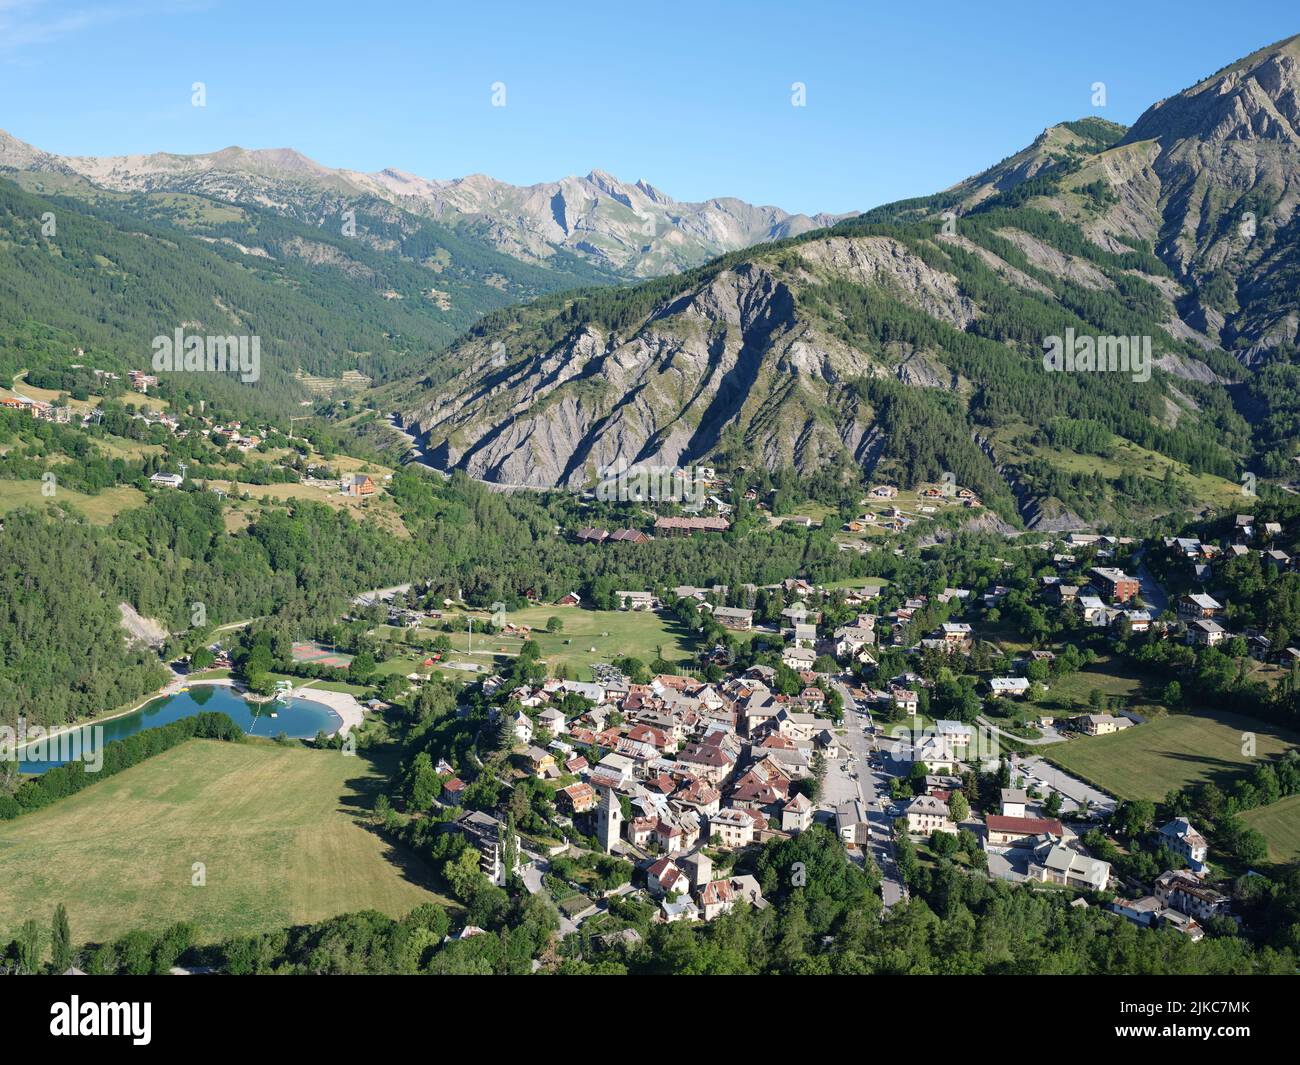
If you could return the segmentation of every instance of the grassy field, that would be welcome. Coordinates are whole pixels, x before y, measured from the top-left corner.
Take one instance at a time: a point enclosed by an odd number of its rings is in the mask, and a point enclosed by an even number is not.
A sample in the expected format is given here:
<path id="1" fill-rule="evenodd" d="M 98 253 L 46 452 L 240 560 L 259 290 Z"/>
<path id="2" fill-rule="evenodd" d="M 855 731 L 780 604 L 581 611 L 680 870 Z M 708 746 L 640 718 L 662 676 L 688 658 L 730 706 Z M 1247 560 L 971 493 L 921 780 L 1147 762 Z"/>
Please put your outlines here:
<path id="1" fill-rule="evenodd" d="M 404 526 L 390 497 L 382 493 L 364 499 L 344 494 L 332 487 L 327 489 L 313 485 L 298 483 L 259 485 L 220 479 L 208 480 L 209 486 L 221 488 L 229 493 L 226 523 L 228 531 L 239 531 L 260 512 L 260 501 L 265 497 L 280 501 L 300 499 L 323 503 L 337 509 L 346 509 L 358 521 L 368 517 L 378 522 L 388 531 L 401 538 L 409 538 L 409 533 Z M 252 498 L 248 502 L 237 498 L 246 493 Z"/>
<path id="2" fill-rule="evenodd" d="M 355 756 L 262 744 L 192 740 L 49 807 L 0 826 L 0 936 L 11 933 L 30 916 L 47 925 L 54 905 L 65 902 L 78 941 L 108 939 L 138 926 L 156 930 L 178 920 L 193 921 L 203 941 L 319 919 L 369 907 L 396 916 L 428 901 L 443 901 L 431 889 L 427 870 L 411 856 L 400 854 L 358 819 L 371 804 L 379 768 L 364 754 Z M 190 885 L 195 861 L 206 866 L 206 886 Z"/>
<path id="3" fill-rule="evenodd" d="M 1146 674 L 1121 661 L 1103 657 L 1096 662 L 1072 674 L 1049 681 L 1050 689 L 1034 711 L 1056 716 L 1096 712 L 1089 704 L 1090 693 L 1096 689 L 1109 698 L 1116 697 L 1122 700 L 1124 708 L 1145 714 L 1150 708 L 1160 706 L 1159 695 L 1161 684 Z"/>
<path id="4" fill-rule="evenodd" d="M 121 512 L 143 504 L 146 497 L 135 488 L 124 486 L 107 488 L 92 496 L 59 486 L 53 498 L 42 495 L 42 481 L 0 480 L 0 514 L 24 506 L 43 508 L 45 504 L 53 502 L 72 506 L 94 524 L 107 525 Z"/>
<path id="5" fill-rule="evenodd" d="M 674 619 L 646 611 L 600 611 L 569 607 L 538 606 L 507 613 L 508 622 L 529 626 L 551 671 L 561 664 L 568 666 L 575 679 L 591 680 L 591 665 L 627 655 L 639 658 L 648 665 L 661 652 L 668 662 L 687 662 L 691 656 L 691 637 Z M 469 661 L 492 666 L 494 659 L 505 660 L 517 654 L 523 642 L 522 638 L 500 635 L 487 636 L 476 631 L 473 637 L 473 656 L 468 655 L 469 635 L 462 632 L 450 634 L 454 650 L 447 656 L 450 661 Z M 547 620 L 554 615 L 563 622 L 563 631 L 556 633 L 545 632 Z M 477 625 L 490 619 L 488 613 L 469 611 Z M 422 638 L 431 642 L 434 632 L 430 630 L 421 630 Z M 385 635 L 396 637 L 398 630 L 384 628 Z"/>
<path id="6" fill-rule="evenodd" d="M 1244 733 L 1255 733 L 1257 756 L 1273 756 L 1300 743 L 1299 737 L 1271 728 L 1258 720 L 1224 712 L 1194 714 L 1178 714 L 1159 718 L 1112 735 L 1074 739 L 1043 751 L 1049 760 L 1122 798 L 1160 800 L 1171 790 L 1193 783 L 1212 780 L 1221 785 L 1253 761 L 1242 753 Z"/>
<path id="7" fill-rule="evenodd" d="M 1267 840 L 1270 860 L 1280 863 L 1288 863 L 1300 860 L 1300 795 L 1295 795 L 1275 803 L 1249 811 L 1242 815 L 1242 819 L 1247 826 L 1260 832 Z"/>

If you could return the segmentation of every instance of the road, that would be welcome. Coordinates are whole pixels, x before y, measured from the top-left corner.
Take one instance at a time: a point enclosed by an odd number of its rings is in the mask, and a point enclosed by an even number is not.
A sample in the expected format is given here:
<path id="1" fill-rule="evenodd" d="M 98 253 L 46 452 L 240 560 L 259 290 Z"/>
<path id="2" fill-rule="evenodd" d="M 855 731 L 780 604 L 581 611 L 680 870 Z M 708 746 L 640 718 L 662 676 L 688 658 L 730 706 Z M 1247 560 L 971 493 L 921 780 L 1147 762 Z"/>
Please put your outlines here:
<path id="1" fill-rule="evenodd" d="M 531 894 L 545 893 L 543 878 L 550 867 L 547 859 L 539 855 L 521 850 L 521 855 L 526 861 L 520 871 L 526 890 Z M 559 933 L 562 938 L 572 934 L 578 930 L 578 925 L 556 907 L 560 924 Z"/>
<path id="2" fill-rule="evenodd" d="M 890 815 L 879 806 L 881 798 L 889 799 L 889 774 L 871 768 L 870 759 L 875 740 L 866 730 L 874 725 L 869 710 L 859 704 L 843 681 L 835 680 L 833 684 L 843 699 L 846 735 L 843 740 L 846 757 L 841 759 L 837 771 L 845 776 L 853 769 L 853 776 L 847 782 L 867 812 L 871 836 L 870 851 L 882 875 L 882 895 L 885 907 L 889 908 L 906 898 L 906 890 L 901 881 L 895 860 Z"/>
<path id="3" fill-rule="evenodd" d="M 1013 733 L 1007 732 L 981 715 L 975 718 L 977 723 L 986 727 L 998 735 L 1016 742 L 1030 746 L 1040 746 L 1063 742 L 1065 738 L 1051 726 L 1041 726 L 1043 734 L 1040 738 L 1034 739 L 1017 736 Z"/>
<path id="4" fill-rule="evenodd" d="M 1139 581 L 1141 597 L 1150 611 L 1153 619 L 1168 609 L 1169 601 L 1168 596 L 1148 568 L 1139 552 L 1135 557 L 1137 562 L 1136 575 Z"/>

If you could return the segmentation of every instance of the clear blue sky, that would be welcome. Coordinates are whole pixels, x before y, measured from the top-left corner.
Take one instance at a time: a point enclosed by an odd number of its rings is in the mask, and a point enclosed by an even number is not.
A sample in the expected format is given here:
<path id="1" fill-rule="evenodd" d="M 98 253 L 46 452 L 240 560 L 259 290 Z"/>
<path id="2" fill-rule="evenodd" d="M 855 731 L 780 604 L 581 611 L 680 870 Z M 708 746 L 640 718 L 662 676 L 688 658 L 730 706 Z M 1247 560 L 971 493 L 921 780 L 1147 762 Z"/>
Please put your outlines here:
<path id="1" fill-rule="evenodd" d="M 730 195 L 801 211 L 844 211 L 938 190 L 1016 151 L 1052 122 L 1095 114 L 1128 124 L 1149 105 L 1253 50 L 1300 31 L 1296 0 L 1090 0 L 1083 4 L 784 0 L 780 2 L 520 3 L 504 0 L 413 3 L 247 0 L 0 0 L 0 128 L 45 149 L 67 154 L 210 151 L 226 146 L 293 147 L 328 165 L 372 171 L 391 166 L 439 179 L 481 172 L 515 183 L 530 183 L 601 168 L 627 180 L 644 178 L 680 200 Z M 208 105 L 190 106 L 190 85 L 206 82 Z M 790 106 L 793 82 L 806 84 L 807 107 Z M 490 86 L 505 83 L 507 107 L 491 107 Z M 1093 108 L 1090 86 L 1106 83 L 1107 107 Z"/>

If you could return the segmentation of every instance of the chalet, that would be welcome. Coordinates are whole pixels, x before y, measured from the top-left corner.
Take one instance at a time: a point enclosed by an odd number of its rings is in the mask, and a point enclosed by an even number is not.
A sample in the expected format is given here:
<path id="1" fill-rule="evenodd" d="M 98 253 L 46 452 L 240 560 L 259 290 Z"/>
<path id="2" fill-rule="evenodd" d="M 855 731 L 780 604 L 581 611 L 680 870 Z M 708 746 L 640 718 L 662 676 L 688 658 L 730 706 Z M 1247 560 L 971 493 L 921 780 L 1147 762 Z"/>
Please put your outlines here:
<path id="1" fill-rule="evenodd" d="M 581 600 L 579 595 L 575 592 L 570 592 L 561 597 L 556 603 L 557 606 L 568 607 L 577 607 L 581 605 Z"/>
<path id="2" fill-rule="evenodd" d="M 1036 860 L 1029 865 L 1029 878 L 1046 883 L 1054 883 L 1083 890 L 1100 891 L 1105 890 L 1110 880 L 1110 863 L 1090 858 L 1058 843 L 1046 845 L 1036 852 Z"/>
<path id="3" fill-rule="evenodd" d="M 1080 589 L 1076 586 L 1059 583 L 1050 587 L 1045 595 L 1048 599 L 1062 605 L 1068 605 L 1074 603 L 1078 597 Z"/>
<path id="4" fill-rule="evenodd" d="M 1126 718 L 1103 714 L 1087 714 L 1072 719 L 1072 723 L 1079 732 L 1089 736 L 1098 736 L 1111 734 L 1132 726 L 1133 722 Z"/>
<path id="5" fill-rule="evenodd" d="M 462 780 L 454 776 L 443 784 L 441 797 L 443 802 L 449 805 L 456 806 L 460 805 L 467 786 Z"/>
<path id="6" fill-rule="evenodd" d="M 1262 552 L 1262 560 L 1265 566 L 1278 572 L 1287 572 L 1292 568 L 1293 560 L 1289 555 L 1279 549 L 1270 549 Z"/>
<path id="7" fill-rule="evenodd" d="M 602 543 L 609 538 L 609 532 L 603 528 L 591 527 L 585 527 L 578 530 L 575 538 L 582 543 Z"/>
<path id="8" fill-rule="evenodd" d="M 657 533 L 668 535 L 692 535 L 697 532 L 724 532 L 730 528 L 730 522 L 722 516 L 672 516 L 657 518 L 654 527 Z"/>
<path id="9" fill-rule="evenodd" d="M 1179 598 L 1177 606 L 1177 614 L 1180 619 L 1186 621 L 1202 619 L 1208 620 L 1221 616 L 1224 608 L 1221 604 L 1209 595 L 1201 594 L 1188 594 Z"/>
<path id="10" fill-rule="evenodd" d="M 638 544 L 642 544 L 650 542 L 652 538 L 647 534 L 639 530 L 628 528 L 616 530 L 608 536 L 609 542 L 620 542 Z"/>
<path id="11" fill-rule="evenodd" d="M 941 637 L 944 642 L 951 645 L 961 645 L 970 641 L 972 637 L 972 630 L 970 625 L 966 623 L 957 623 L 947 622 L 942 624 Z"/>
<path id="12" fill-rule="evenodd" d="M 1187 631 L 1187 643 L 1193 646 L 1214 647 L 1231 635 L 1213 619 L 1199 619 L 1188 622 Z"/>
<path id="13" fill-rule="evenodd" d="M 1030 687 L 1029 679 L 1022 677 L 994 677 L 989 680 L 990 693 L 993 698 L 1010 697 L 1022 697 L 1028 694 Z"/>
<path id="14" fill-rule="evenodd" d="M 357 474 L 343 481 L 341 488 L 344 493 L 354 497 L 370 497 L 378 490 L 372 478 L 364 474 Z"/>
<path id="15" fill-rule="evenodd" d="M 739 608 L 718 607 L 713 610 L 712 616 L 719 624 L 726 628 L 738 631 L 750 631 L 753 627 L 753 611 Z"/>
<path id="16" fill-rule="evenodd" d="M 1130 633 L 1139 634 L 1149 631 L 1153 620 L 1150 612 L 1144 609 L 1136 609 L 1117 612 L 1113 623 L 1117 626 L 1128 623 Z"/>
<path id="17" fill-rule="evenodd" d="M 535 775 L 546 777 L 559 774 L 554 757 L 548 750 L 532 745 L 528 750 L 526 755 L 530 767 Z"/>

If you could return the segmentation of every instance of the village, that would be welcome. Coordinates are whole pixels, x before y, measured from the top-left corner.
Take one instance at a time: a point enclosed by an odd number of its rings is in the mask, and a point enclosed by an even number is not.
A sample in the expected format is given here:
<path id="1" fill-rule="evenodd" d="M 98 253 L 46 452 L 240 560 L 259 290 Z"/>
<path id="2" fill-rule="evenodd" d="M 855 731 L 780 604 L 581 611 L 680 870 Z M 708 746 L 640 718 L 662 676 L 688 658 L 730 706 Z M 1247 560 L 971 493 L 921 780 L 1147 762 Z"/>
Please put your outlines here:
<path id="1" fill-rule="evenodd" d="M 1076 906 L 1102 905 L 1118 919 L 1170 927 L 1196 940 L 1214 918 L 1236 920 L 1204 836 L 1187 816 L 1147 826 L 1142 843 L 1169 864 L 1144 882 L 1118 873 L 1099 852 L 1113 846 L 1106 827 L 1125 803 L 1043 757 L 1047 750 L 1150 727 L 1139 714 L 1119 710 L 1045 714 L 1034 711 L 1035 697 L 1052 686 L 1055 653 L 1043 650 L 989 660 L 961 720 L 931 715 L 939 696 L 921 661 L 973 661 L 983 624 L 1013 595 L 1028 593 L 1041 610 L 1109 640 L 1147 634 L 1201 649 L 1239 636 L 1257 653 L 1283 664 L 1300 660 L 1294 646 L 1273 655 L 1256 633 L 1229 631 L 1224 606 L 1205 591 L 1188 591 L 1171 600 L 1147 570 L 1142 554 L 1162 547 L 1169 558 L 1187 560 L 1189 580 L 1210 581 L 1214 558 L 1254 552 L 1267 566 L 1294 567 L 1286 553 L 1259 544 L 1251 517 L 1238 516 L 1232 543 L 1221 547 L 1181 539 L 1152 542 L 1079 533 L 1034 545 L 1055 570 L 1028 587 L 949 588 L 934 596 L 868 582 L 832 590 L 795 578 L 765 589 L 685 586 L 614 591 L 615 613 L 696 617 L 740 640 L 761 640 L 770 664 L 734 665 L 735 652 L 721 645 L 700 651 L 711 680 L 665 672 L 637 682 L 609 663 L 593 663 L 590 681 L 554 676 L 513 689 L 499 672 L 482 677 L 482 690 L 511 728 L 513 784 L 530 780 L 554 806 L 552 830 L 513 849 L 507 824 L 496 811 L 463 808 L 474 768 L 440 760 L 438 816 L 478 848 L 482 871 L 499 886 L 519 875 L 532 893 L 551 888 L 571 930 L 607 910 L 611 898 L 641 897 L 653 905 L 661 922 L 710 921 L 742 902 L 766 905 L 744 856 L 762 844 L 823 826 L 840 839 L 851 861 L 878 869 L 886 908 L 908 898 L 900 862 L 961 853 L 967 870 L 1045 890 L 1069 890 Z M 662 535 L 711 535 L 726 528 L 725 517 L 657 519 L 651 529 L 580 527 L 573 538 L 594 548 L 616 539 L 634 545 Z M 561 878 L 551 872 L 602 857 L 624 863 L 613 887 L 593 889 L 589 877 Z M 779 594 L 787 604 L 775 622 L 763 623 L 753 608 L 726 605 L 758 594 Z M 390 625 L 440 624 L 455 608 L 447 612 L 393 608 Z M 574 591 L 553 604 L 560 617 L 591 607 Z M 529 626 L 505 621 L 495 638 L 531 639 Z M 451 663 L 438 654 L 409 675 L 412 683 Z M 917 667 L 885 672 L 879 664 L 901 656 Z M 946 619 L 924 632 L 915 627 L 936 609 Z M 1262 525 L 1258 537 L 1268 542 L 1282 530 Z"/>

